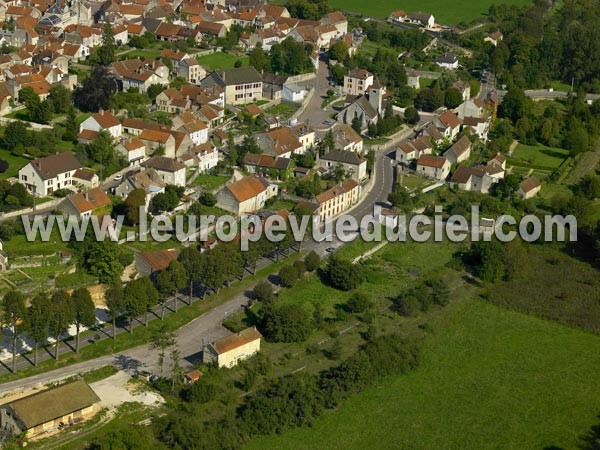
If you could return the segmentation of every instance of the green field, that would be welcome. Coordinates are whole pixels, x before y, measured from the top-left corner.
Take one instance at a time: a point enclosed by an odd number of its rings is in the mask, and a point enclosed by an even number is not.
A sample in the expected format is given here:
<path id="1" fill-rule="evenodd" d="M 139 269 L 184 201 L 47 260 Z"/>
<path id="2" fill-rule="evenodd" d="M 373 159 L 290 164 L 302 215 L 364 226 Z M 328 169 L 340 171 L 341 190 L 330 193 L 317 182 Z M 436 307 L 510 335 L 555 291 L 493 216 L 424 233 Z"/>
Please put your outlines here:
<path id="1" fill-rule="evenodd" d="M 229 179 L 231 178 L 227 176 L 203 174 L 205 175 L 200 175 L 194 179 L 194 185 L 200 186 L 204 188 L 204 189 L 208 191 L 212 191 L 218 188 L 226 183 Z"/>
<path id="2" fill-rule="evenodd" d="M 513 153 L 508 162 L 509 165 L 515 164 L 513 165 L 552 170 L 558 168 L 569 155 L 568 151 L 564 149 L 547 147 L 542 145 L 529 146 L 519 143 Z"/>
<path id="3" fill-rule="evenodd" d="M 577 448 L 580 438 L 597 420 L 596 416 L 600 410 L 600 393 L 596 385 L 600 356 L 600 338 L 580 331 L 495 307 L 480 300 L 467 300 L 455 304 L 429 321 L 434 331 L 426 343 L 420 368 L 405 376 L 393 377 L 349 399 L 333 413 L 327 413 L 308 428 L 297 429 L 283 435 L 263 437 L 252 441 L 246 449 L 365 449 L 514 449 Z"/>
<path id="4" fill-rule="evenodd" d="M 446 24 L 457 24 L 462 21 L 468 22 L 479 17 L 487 12 L 492 4 L 505 4 L 524 5 L 532 3 L 528 0 L 506 0 L 502 1 L 488 0 L 479 0 L 476 2 L 465 0 L 458 0 L 450 3 L 437 0 L 408 0 L 404 1 L 396 0 L 375 0 L 370 2 L 366 2 L 361 0 L 330 0 L 329 4 L 335 9 L 379 17 L 387 17 L 392 11 L 399 10 L 403 10 L 409 13 L 420 11 L 427 12 L 433 14 L 437 23 Z"/>
<path id="5" fill-rule="evenodd" d="M 224 69 L 234 68 L 236 61 L 241 60 L 243 64 L 243 66 L 247 66 L 249 62 L 249 58 L 244 56 L 239 56 L 234 54 L 219 52 L 203 56 L 197 58 L 198 63 L 209 70 Z"/>
<path id="6" fill-rule="evenodd" d="M 4 159 L 9 163 L 9 167 L 5 172 L 0 174 L 0 179 L 4 179 L 17 176 L 19 170 L 29 162 L 28 158 L 13 155 L 7 150 L 0 150 L 0 159 Z"/>

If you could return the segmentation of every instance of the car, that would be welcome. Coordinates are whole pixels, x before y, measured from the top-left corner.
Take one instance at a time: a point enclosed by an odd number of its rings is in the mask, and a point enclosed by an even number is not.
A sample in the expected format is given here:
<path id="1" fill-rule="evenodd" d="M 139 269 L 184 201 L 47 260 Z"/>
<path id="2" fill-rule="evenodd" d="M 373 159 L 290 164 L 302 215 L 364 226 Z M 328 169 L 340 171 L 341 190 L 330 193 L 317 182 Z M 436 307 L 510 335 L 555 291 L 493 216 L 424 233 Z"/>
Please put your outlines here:
<path id="1" fill-rule="evenodd" d="M 114 178 L 114 181 L 121 181 L 123 179 L 123 175 L 119 174 L 120 175 L 116 175 Z"/>
<path id="2" fill-rule="evenodd" d="M 333 247 L 328 247 L 326 250 L 327 253 L 333 253 L 335 250 L 335 248 Z"/>

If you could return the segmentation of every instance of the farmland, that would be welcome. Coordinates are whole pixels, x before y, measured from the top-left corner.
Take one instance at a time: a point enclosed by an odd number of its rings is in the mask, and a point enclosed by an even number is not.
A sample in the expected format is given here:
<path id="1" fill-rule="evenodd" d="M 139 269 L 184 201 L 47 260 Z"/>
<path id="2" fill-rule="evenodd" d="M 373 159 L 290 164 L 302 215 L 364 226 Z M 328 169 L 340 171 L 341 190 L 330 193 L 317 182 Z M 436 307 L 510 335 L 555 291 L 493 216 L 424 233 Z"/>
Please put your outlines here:
<path id="1" fill-rule="evenodd" d="M 491 5 L 499 2 L 492 0 L 482 0 L 475 2 L 464 0 L 458 0 L 450 4 L 436 0 L 409 0 L 405 1 L 393 0 L 375 0 L 370 2 L 366 2 L 359 0 L 330 0 L 330 4 L 333 8 L 377 17 L 387 17 L 393 10 L 403 10 L 409 13 L 419 11 L 428 12 L 434 15 L 436 22 L 443 24 L 457 24 L 461 22 L 468 22 L 477 18 L 486 13 Z M 519 5 L 525 5 L 531 3 L 529 0 L 507 0 L 499 3 Z"/>

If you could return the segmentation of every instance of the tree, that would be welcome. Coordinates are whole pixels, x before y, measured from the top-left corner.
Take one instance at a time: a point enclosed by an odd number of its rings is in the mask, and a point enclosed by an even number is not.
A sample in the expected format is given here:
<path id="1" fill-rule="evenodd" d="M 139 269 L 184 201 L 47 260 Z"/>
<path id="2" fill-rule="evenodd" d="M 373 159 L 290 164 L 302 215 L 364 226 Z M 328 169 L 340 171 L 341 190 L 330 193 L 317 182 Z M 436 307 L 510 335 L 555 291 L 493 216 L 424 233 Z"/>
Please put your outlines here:
<path id="1" fill-rule="evenodd" d="M 285 287 L 292 287 L 299 278 L 297 270 L 291 265 L 285 265 L 280 271 L 278 275 L 281 285 Z"/>
<path id="2" fill-rule="evenodd" d="M 348 311 L 352 313 L 360 313 L 364 312 L 368 310 L 373 306 L 368 296 L 362 293 L 356 293 L 348 300 L 347 305 Z"/>
<path id="3" fill-rule="evenodd" d="M 2 139 L 3 144 L 7 149 L 11 150 L 15 149 L 18 145 L 25 146 L 28 138 L 28 128 L 27 124 L 21 121 L 17 120 L 16 121 L 12 121 L 7 124 L 4 135 Z"/>
<path id="4" fill-rule="evenodd" d="M 173 260 L 166 269 L 162 270 L 157 276 L 155 281 L 156 287 L 161 294 L 162 301 L 161 302 L 162 305 L 161 320 L 164 319 L 165 307 L 165 302 L 169 295 L 173 295 L 175 299 L 175 311 L 177 311 L 177 291 L 185 287 L 187 283 L 188 277 L 187 271 L 181 262 Z"/>
<path id="5" fill-rule="evenodd" d="M 362 121 L 360 117 L 357 116 L 352 119 L 352 121 L 351 126 L 354 131 L 356 131 L 357 134 L 361 134 L 362 132 Z"/>
<path id="6" fill-rule="evenodd" d="M 158 362 L 161 376 L 162 376 L 164 367 L 164 363 L 167 349 L 173 346 L 176 342 L 174 333 L 169 331 L 165 324 L 161 324 L 161 325 L 156 331 L 153 335 L 150 346 L 150 348 L 158 350 Z"/>
<path id="7" fill-rule="evenodd" d="M 97 66 L 92 69 L 91 74 L 84 80 L 82 84 L 77 86 L 73 92 L 73 100 L 76 106 L 83 112 L 97 112 L 101 109 L 109 109 L 110 105 L 110 100 L 117 90 L 117 82 L 115 78 L 107 68 L 102 66 Z"/>
<path id="8" fill-rule="evenodd" d="M 347 75 L 348 71 L 346 67 L 342 65 L 338 64 L 330 66 L 330 74 L 331 80 L 334 84 L 339 85 L 343 85 L 345 75 Z"/>
<path id="9" fill-rule="evenodd" d="M 72 106 L 71 91 L 62 84 L 53 84 L 49 91 L 48 100 L 52 106 L 54 113 L 64 113 L 69 111 Z"/>
<path id="10" fill-rule="evenodd" d="M 526 97 L 525 93 L 522 89 L 514 88 L 508 90 L 503 100 L 500 111 L 502 116 L 510 119 L 514 123 L 521 118 L 531 114 L 533 106 L 533 101 Z"/>
<path id="11" fill-rule="evenodd" d="M 409 124 L 415 124 L 419 122 L 420 120 L 420 116 L 417 109 L 411 106 L 412 107 L 407 107 L 404 112 L 404 117 L 405 121 Z"/>
<path id="12" fill-rule="evenodd" d="M 586 151 L 589 149 L 589 136 L 586 130 L 583 126 L 575 126 L 568 131 L 564 138 L 564 147 L 570 151 L 571 155 L 575 156 L 576 155 Z"/>
<path id="13" fill-rule="evenodd" d="M 74 141 L 77 137 L 79 133 L 79 126 L 77 122 L 77 112 L 75 108 L 71 104 L 71 106 L 68 110 L 66 119 L 64 123 L 65 131 L 63 136 L 63 140 L 68 141 Z"/>
<path id="14" fill-rule="evenodd" d="M 199 198 L 199 202 L 203 205 L 211 207 L 217 204 L 217 200 L 216 198 L 211 192 L 205 191 L 201 193 Z"/>
<path id="15" fill-rule="evenodd" d="M 50 122 L 52 118 L 54 112 L 52 104 L 49 100 L 45 100 L 42 102 L 38 102 L 28 105 L 30 120 L 34 122 L 42 124 L 46 124 Z"/>
<path id="16" fill-rule="evenodd" d="M 92 240 L 88 242 L 83 259 L 83 266 L 89 274 L 95 276 L 103 283 L 109 283 L 119 278 L 123 270 L 123 267 L 120 261 L 121 250 L 118 243 L 109 239 L 105 239 L 100 241 Z"/>
<path id="17" fill-rule="evenodd" d="M 126 306 L 124 296 L 123 286 L 120 280 L 114 280 L 105 293 L 105 300 L 108 311 L 111 317 L 112 325 L 112 338 L 115 339 L 116 335 L 116 319 L 126 310 Z"/>
<path id="18" fill-rule="evenodd" d="M 60 336 L 67 332 L 69 328 L 73 323 L 75 318 L 75 314 L 70 294 L 63 290 L 59 290 L 54 293 L 51 298 L 51 310 L 49 328 L 49 332 L 55 339 L 55 359 L 58 360 L 59 354 Z"/>
<path id="19" fill-rule="evenodd" d="M 582 178 L 576 187 L 576 191 L 581 193 L 589 200 L 594 200 L 600 197 L 600 176 L 593 174 L 588 174 Z"/>
<path id="20" fill-rule="evenodd" d="M 176 384 L 180 384 L 183 380 L 185 372 L 180 362 L 181 358 L 181 352 L 178 347 L 174 347 L 170 354 L 171 366 L 171 373 L 172 387 L 171 385 L 172 392 L 174 392 Z"/>
<path id="21" fill-rule="evenodd" d="M 459 106 L 463 101 L 462 95 L 458 89 L 454 87 L 450 87 L 452 88 L 447 89 L 444 96 L 444 105 L 448 108 L 453 109 Z"/>
<path id="22" fill-rule="evenodd" d="M 87 288 L 77 288 L 71 295 L 71 299 L 73 304 L 74 316 L 74 321 L 76 328 L 76 345 L 75 350 L 77 354 L 79 352 L 80 334 L 80 329 L 82 326 L 87 327 L 91 327 L 96 323 L 95 306 L 89 291 Z"/>
<path id="23" fill-rule="evenodd" d="M 354 289 L 360 285 L 364 280 L 364 276 L 360 269 L 357 265 L 353 265 L 350 261 L 345 260 L 334 255 L 329 258 L 326 271 L 329 284 L 334 288 L 346 291 Z"/>
<path id="24" fill-rule="evenodd" d="M 25 316 L 26 312 L 25 301 L 23 296 L 19 291 L 11 290 L 5 294 L 2 300 L 2 322 L 8 325 L 12 328 L 12 372 L 16 374 L 16 364 L 17 342 L 21 328 L 21 323 Z"/>
<path id="25" fill-rule="evenodd" d="M 339 40 L 331 46 L 328 52 L 329 58 L 341 62 L 346 60 L 348 56 L 348 46 L 343 40 Z"/>
<path id="26" fill-rule="evenodd" d="M 436 110 L 444 104 L 444 92 L 439 89 L 439 87 L 435 86 L 431 88 L 422 89 L 416 96 L 414 102 L 414 106 L 417 108 L 427 112 L 432 112 Z"/>
<path id="27" fill-rule="evenodd" d="M 319 267 L 321 263 L 321 259 L 317 253 L 313 250 L 305 257 L 304 261 L 305 265 L 307 271 L 311 272 L 315 271 Z"/>
<path id="28" fill-rule="evenodd" d="M 253 296 L 256 300 L 264 302 L 268 302 L 272 300 L 274 296 L 273 286 L 269 282 L 265 281 L 261 281 L 254 287 L 252 292 Z"/>
<path id="29" fill-rule="evenodd" d="M 124 202 L 125 210 L 125 217 L 130 225 L 138 225 L 140 220 L 140 208 L 145 207 L 146 203 L 146 192 L 142 189 L 135 189 L 130 192 Z"/>
<path id="30" fill-rule="evenodd" d="M 269 63 L 268 55 L 263 51 L 261 43 L 258 43 L 251 52 L 250 57 L 249 64 L 254 67 L 257 71 L 262 73 L 265 69 Z"/>
<path id="31" fill-rule="evenodd" d="M 103 66 L 109 66 L 115 59 L 115 51 L 116 45 L 114 37 L 114 32 L 110 24 L 105 25 L 101 46 L 97 49 L 97 55 L 99 63 Z"/>
<path id="32" fill-rule="evenodd" d="M 141 277 L 130 282 L 125 286 L 124 293 L 124 299 L 128 316 L 130 321 L 130 332 L 133 327 L 133 319 L 143 314 L 145 318 L 144 323 L 147 327 L 148 315 L 149 309 L 157 303 L 159 296 L 158 292 L 148 277 Z"/>
<path id="33" fill-rule="evenodd" d="M 261 323 L 261 329 L 267 339 L 273 342 L 302 342 L 309 336 L 313 328 L 311 317 L 302 306 L 295 304 L 284 304 L 280 305 L 269 305 L 263 308 L 263 317 Z"/>
<path id="34" fill-rule="evenodd" d="M 39 103 L 40 100 L 38 95 L 35 91 L 31 86 L 26 86 L 19 91 L 18 96 L 20 102 L 26 105 L 29 104 L 29 105 Z"/>
<path id="35" fill-rule="evenodd" d="M 34 366 L 37 366 L 38 360 L 38 348 L 39 344 L 45 342 L 48 336 L 49 332 L 51 305 L 49 298 L 45 293 L 39 293 L 32 298 L 25 320 L 26 332 L 29 338 L 33 341 L 34 347 Z"/>

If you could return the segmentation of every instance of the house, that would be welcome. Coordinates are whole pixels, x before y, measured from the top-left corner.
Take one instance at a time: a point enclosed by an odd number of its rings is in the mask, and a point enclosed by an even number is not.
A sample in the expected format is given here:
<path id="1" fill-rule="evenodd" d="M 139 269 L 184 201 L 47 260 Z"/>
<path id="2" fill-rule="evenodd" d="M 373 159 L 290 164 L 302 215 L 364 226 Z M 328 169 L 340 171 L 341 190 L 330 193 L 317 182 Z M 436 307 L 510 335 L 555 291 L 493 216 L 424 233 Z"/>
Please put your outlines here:
<path id="1" fill-rule="evenodd" d="M 174 130 L 183 132 L 188 135 L 192 142 L 196 145 L 202 144 L 208 142 L 208 126 L 193 113 L 190 110 L 182 112 L 172 120 Z"/>
<path id="2" fill-rule="evenodd" d="M 374 81 L 374 75 L 365 69 L 355 68 L 348 72 L 344 77 L 343 93 L 349 95 L 357 96 L 365 94 Z"/>
<path id="3" fill-rule="evenodd" d="M 366 94 L 361 95 L 352 102 L 338 114 L 337 120 L 349 125 L 352 125 L 356 119 L 360 119 L 361 130 L 365 130 L 371 124 L 376 124 L 379 118 L 384 113 L 384 100 L 388 95 L 385 87 L 381 85 L 379 81 L 375 80 L 373 84 L 368 89 Z"/>
<path id="4" fill-rule="evenodd" d="M 219 339 L 207 345 L 203 350 L 203 363 L 214 363 L 220 368 L 225 367 L 230 368 L 236 366 L 239 361 L 245 360 L 257 354 L 260 350 L 260 342 L 262 335 L 254 326 Z"/>
<path id="5" fill-rule="evenodd" d="M 146 158 L 146 147 L 143 141 L 136 137 L 129 138 L 131 139 L 124 140 L 115 147 L 116 151 L 125 157 L 131 167 L 137 165 Z"/>
<path id="6" fill-rule="evenodd" d="M 326 25 L 335 27 L 336 32 L 336 36 L 340 36 L 344 35 L 348 33 L 348 22 L 344 14 L 340 11 L 335 11 L 329 13 L 322 17 L 320 21 L 319 21 L 321 25 Z"/>
<path id="7" fill-rule="evenodd" d="M 468 129 L 472 135 L 476 135 L 483 141 L 487 141 L 490 124 L 490 119 L 475 117 L 467 117 L 469 116 L 463 118 L 463 129 Z"/>
<path id="8" fill-rule="evenodd" d="M 398 226 L 398 222 L 399 222 L 397 213 L 394 209 L 377 207 L 375 211 L 374 219 L 379 223 L 390 229 L 396 229 Z"/>
<path id="9" fill-rule="evenodd" d="M 120 89 L 126 92 L 130 88 L 137 88 L 140 92 L 145 93 L 150 86 L 158 84 L 165 86 L 169 84 L 169 69 L 162 61 L 148 59 L 143 61 L 138 58 L 136 59 L 128 59 L 112 63 L 111 69 L 120 84 Z"/>
<path id="10" fill-rule="evenodd" d="M 488 193 L 492 185 L 498 181 L 499 179 L 491 175 L 497 171 L 495 167 L 490 166 L 491 171 L 488 172 L 488 166 L 483 166 L 471 167 L 459 165 L 450 180 L 450 184 L 462 190 L 474 191 L 486 194 Z"/>
<path id="11" fill-rule="evenodd" d="M 413 70 L 406 70 L 407 78 L 407 85 L 412 88 L 415 89 L 420 89 L 420 74 L 417 72 Z"/>
<path id="12" fill-rule="evenodd" d="M 13 435 L 23 435 L 27 438 L 32 438 L 55 432 L 66 426 L 80 423 L 93 417 L 99 410 L 98 404 L 101 400 L 85 381 L 79 380 L 47 389 L 19 399 L 0 405 L 0 427 Z"/>
<path id="13" fill-rule="evenodd" d="M 402 23 L 406 20 L 407 16 L 407 13 L 403 11 L 399 10 L 400 11 L 396 11 L 392 12 L 388 18 L 388 21 L 392 23 Z"/>
<path id="14" fill-rule="evenodd" d="M 223 89 L 217 85 L 210 89 L 205 89 L 200 86 L 192 85 L 183 85 L 178 88 L 168 88 L 157 95 L 155 102 L 158 110 L 173 113 L 178 113 L 190 109 L 195 112 L 205 106 L 218 107 L 222 108 L 225 104 L 225 98 Z"/>
<path id="15" fill-rule="evenodd" d="M 112 138 L 117 138 L 121 136 L 123 131 L 121 121 L 109 111 L 99 111 L 101 112 L 95 113 L 80 124 L 80 133 L 84 130 L 89 130 L 97 132 L 106 131 L 110 134 Z"/>
<path id="16" fill-rule="evenodd" d="M 208 89 L 218 86 L 225 92 L 225 103 L 233 105 L 237 105 L 257 102 L 258 100 L 262 99 L 262 78 L 260 74 L 253 66 L 245 67 L 222 70 L 213 72 L 201 81 L 201 87 Z"/>
<path id="17" fill-rule="evenodd" d="M 216 167 L 219 161 L 219 155 L 217 149 L 210 143 L 209 142 L 202 144 L 198 145 L 191 148 L 188 154 L 193 157 L 201 173 L 206 173 L 215 167 Z M 186 155 L 181 156 L 185 157 Z"/>
<path id="18" fill-rule="evenodd" d="M 313 213 L 321 222 L 328 218 L 332 218 L 347 210 L 357 203 L 360 197 L 361 189 L 360 185 L 355 179 L 346 179 L 341 183 L 326 191 L 316 196 L 318 206 Z"/>
<path id="19" fill-rule="evenodd" d="M 427 13 L 418 12 L 408 15 L 403 21 L 407 22 L 420 25 L 426 28 L 433 28 L 435 25 L 435 19 L 433 15 Z"/>
<path id="20" fill-rule="evenodd" d="M 455 139 L 459 132 L 460 132 L 461 122 L 457 115 L 451 111 L 447 111 L 442 114 L 434 118 L 434 124 L 438 127 L 445 137 L 451 141 Z"/>
<path id="21" fill-rule="evenodd" d="M 264 153 L 275 157 L 279 157 L 291 159 L 292 154 L 300 154 L 304 153 L 304 146 L 295 133 L 290 127 L 280 127 L 256 134 L 255 138 L 258 145 Z"/>
<path id="22" fill-rule="evenodd" d="M 141 167 L 154 169 L 161 177 L 165 184 L 168 184 L 185 187 L 186 183 L 186 168 L 184 164 L 174 159 L 163 156 L 154 156 L 149 159 L 141 163 Z"/>
<path id="23" fill-rule="evenodd" d="M 333 128 L 333 132 L 335 143 L 335 147 L 339 149 L 357 152 L 362 154 L 363 150 L 363 141 L 361 137 L 349 124 L 337 123 Z"/>
<path id="24" fill-rule="evenodd" d="M 287 158 L 274 157 L 270 155 L 247 153 L 244 157 L 243 163 L 245 168 L 251 173 L 255 173 L 270 179 L 285 180 L 290 176 L 293 165 L 291 159 Z"/>
<path id="25" fill-rule="evenodd" d="M 458 56 L 451 52 L 447 52 L 440 56 L 435 59 L 435 63 L 439 66 L 446 69 L 450 70 L 454 70 L 458 68 L 459 63 Z"/>
<path id="26" fill-rule="evenodd" d="M 451 164 L 445 157 L 429 155 L 422 155 L 417 162 L 417 173 L 424 176 L 442 181 L 446 179 L 450 172 Z"/>
<path id="27" fill-rule="evenodd" d="M 111 199 L 99 188 L 94 188 L 84 192 L 75 193 L 68 195 L 61 205 L 61 207 L 68 215 L 75 215 L 79 220 L 92 215 L 108 213 L 111 205 Z"/>
<path id="28" fill-rule="evenodd" d="M 168 131 L 164 130 L 144 129 L 138 136 L 140 140 L 144 143 L 147 149 L 147 153 L 151 154 L 160 148 L 164 149 L 164 155 L 170 157 L 175 157 L 176 150 L 175 147 L 176 144 L 174 136 Z"/>
<path id="29" fill-rule="evenodd" d="M 470 83 L 460 80 L 456 80 L 452 85 L 453 88 L 455 88 L 461 93 L 463 101 L 467 101 L 470 97 L 471 88 Z"/>
<path id="30" fill-rule="evenodd" d="M 283 94 L 282 96 L 283 100 L 295 103 L 302 103 L 307 93 L 306 89 L 303 88 L 295 84 L 283 84 Z"/>
<path id="31" fill-rule="evenodd" d="M 534 176 L 532 176 L 522 181 L 519 185 L 518 194 L 524 199 L 529 199 L 534 197 L 538 194 L 541 189 L 541 184 L 539 180 Z"/>
<path id="32" fill-rule="evenodd" d="M 221 208 L 241 216 L 251 212 L 255 212 L 263 208 L 267 200 L 277 195 L 277 186 L 270 183 L 263 178 L 255 176 L 245 176 L 239 180 L 225 185 L 217 194 L 217 205 Z"/>
<path id="33" fill-rule="evenodd" d="M 500 153 L 495 153 L 497 154 L 493 155 L 487 163 L 487 165 L 492 165 L 498 167 L 499 167 L 504 170 L 506 169 L 506 156 Z"/>
<path id="34" fill-rule="evenodd" d="M 480 118 L 485 116 L 485 103 L 482 99 L 478 98 L 474 98 L 465 100 L 462 104 L 457 107 L 456 110 L 457 114 L 460 119 L 464 119 L 466 117 L 475 117 Z"/>
<path id="35" fill-rule="evenodd" d="M 503 40 L 503 35 L 504 34 L 499 31 L 495 31 L 497 32 L 492 33 L 485 38 L 484 37 L 484 42 L 490 42 L 493 46 L 497 47 L 499 43 Z"/>
<path id="36" fill-rule="evenodd" d="M 458 163 L 462 162 L 466 160 L 470 157 L 471 143 L 470 139 L 466 136 L 463 136 L 455 143 L 444 153 L 444 157 L 452 164 Z"/>
<path id="37" fill-rule="evenodd" d="M 419 159 L 421 155 L 431 154 L 433 150 L 433 145 L 428 137 L 422 135 L 417 138 L 402 144 L 400 144 L 396 152 L 396 160 L 403 165 L 408 165 L 410 161 Z"/>
<path id="38" fill-rule="evenodd" d="M 73 184 L 83 188 L 88 189 L 94 188 L 99 186 L 99 179 L 98 175 L 91 170 L 87 169 L 77 169 L 72 176 Z"/>
<path id="39" fill-rule="evenodd" d="M 206 72 L 196 59 L 189 57 L 179 61 L 174 64 L 177 76 L 184 79 L 188 82 L 194 84 L 198 82 L 206 76 Z"/>
<path id="40" fill-rule="evenodd" d="M 174 249 L 164 249 L 162 250 L 158 250 L 152 251 L 152 250 L 135 253 L 135 263 L 137 271 L 140 276 L 146 276 L 148 277 L 167 268 L 172 261 L 178 259 L 178 252 Z"/>
<path id="41" fill-rule="evenodd" d="M 133 171 L 126 173 L 123 180 L 115 189 L 115 195 L 124 199 L 133 191 L 137 189 L 141 189 L 145 191 L 146 195 L 146 206 L 148 206 L 152 198 L 159 193 L 164 192 L 165 184 L 160 175 L 152 168 L 139 171 Z"/>
<path id="42" fill-rule="evenodd" d="M 18 181 L 25 186 L 31 194 L 39 196 L 46 196 L 51 195 L 54 191 L 65 188 L 70 188 L 74 185 L 73 174 L 82 166 L 72 152 L 64 152 L 54 155 L 35 159 L 19 170 Z"/>
<path id="43" fill-rule="evenodd" d="M 332 150 L 318 159 L 317 166 L 326 170 L 331 173 L 341 166 L 348 177 L 360 182 L 367 177 L 367 161 L 356 152 L 341 150 Z"/>
<path id="44" fill-rule="evenodd" d="M 290 126 L 290 129 L 303 146 L 303 150 L 297 150 L 295 154 L 304 154 L 315 145 L 316 139 L 316 134 L 314 130 L 303 122 Z"/>
<path id="45" fill-rule="evenodd" d="M 431 122 L 425 126 L 422 131 L 422 135 L 425 136 L 432 142 L 436 145 L 439 145 L 443 143 L 446 137 L 442 133 L 435 125 L 433 122 Z"/>

